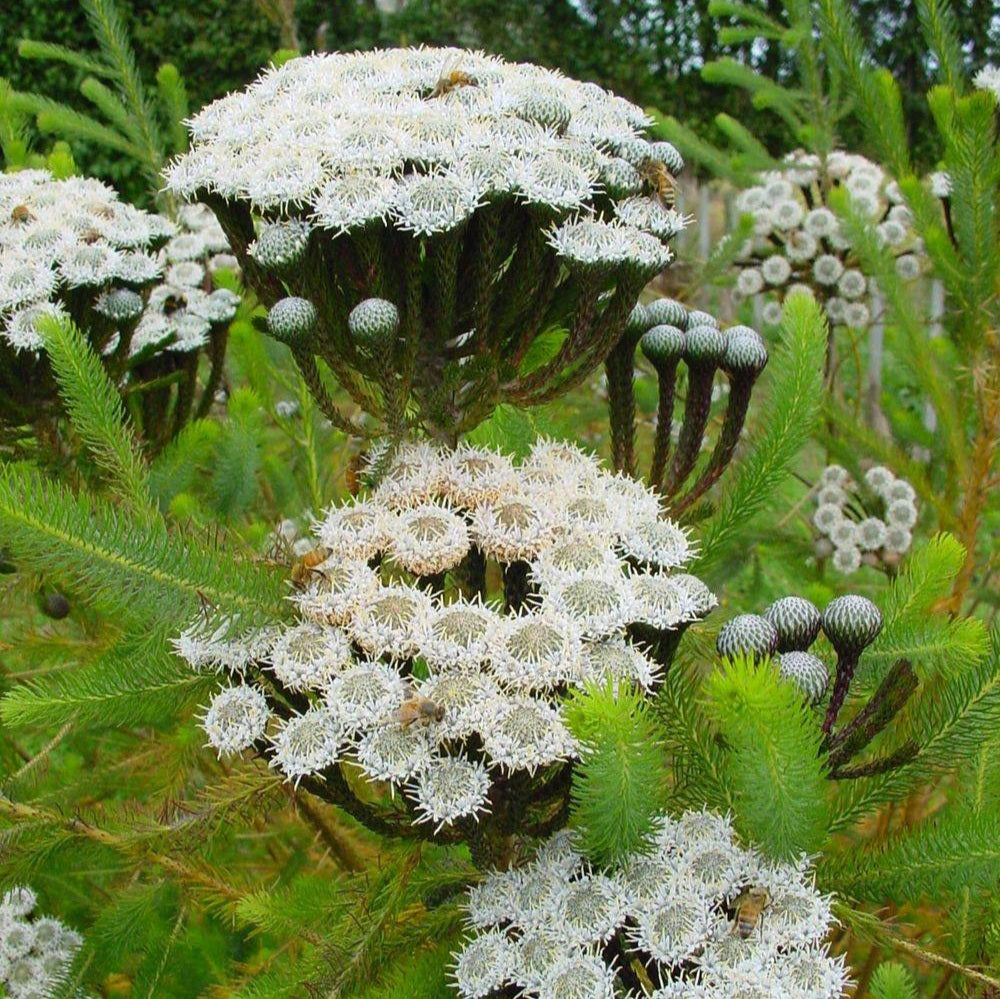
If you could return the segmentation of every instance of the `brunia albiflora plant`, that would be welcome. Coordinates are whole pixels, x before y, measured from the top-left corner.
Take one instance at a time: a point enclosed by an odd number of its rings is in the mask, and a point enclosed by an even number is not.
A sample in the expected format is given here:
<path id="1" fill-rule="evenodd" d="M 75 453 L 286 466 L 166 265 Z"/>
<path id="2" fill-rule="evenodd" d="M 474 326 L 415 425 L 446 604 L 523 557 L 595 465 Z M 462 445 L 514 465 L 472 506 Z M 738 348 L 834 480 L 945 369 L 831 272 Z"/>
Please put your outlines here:
<path id="1" fill-rule="evenodd" d="M 398 225 L 399 202 L 374 228 L 384 242 L 418 245 L 419 271 L 383 252 L 391 276 L 381 290 L 367 223 L 334 236 L 288 190 L 287 198 L 266 206 L 244 191 L 208 197 L 223 218 L 243 218 L 232 249 L 280 333 L 315 311 L 314 339 L 292 345 L 300 378 L 271 338 L 236 323 L 230 362 L 251 387 L 231 392 L 228 421 L 194 419 L 156 460 L 147 463 L 87 331 L 57 316 L 41 330 L 75 435 L 70 442 L 92 488 L 53 479 L 25 463 L 0 470 L 0 536 L 16 568 L 7 603 L 24 594 L 30 572 L 56 579 L 73 597 L 68 618 L 19 632 L 0 712 L 0 877 L 36 885 L 51 910 L 87 932 L 66 988 L 171 996 L 571 996 L 838 996 L 851 976 L 875 996 L 907 979 L 882 954 L 909 961 L 933 990 L 947 976 L 976 995 L 996 986 L 988 949 L 997 858 L 995 731 L 1000 707 L 997 659 L 980 621 L 943 612 L 966 553 L 951 536 L 920 536 L 891 581 L 815 603 L 766 581 L 738 616 L 718 568 L 746 539 L 818 422 L 827 330 L 816 302 L 791 294 L 768 369 L 758 336 L 672 302 L 622 306 L 620 330 L 609 334 L 627 278 L 603 269 L 590 329 L 573 319 L 591 288 L 565 259 L 540 320 L 526 296 L 504 337 L 465 357 L 456 341 L 479 328 L 466 318 L 437 340 L 440 258 L 460 248 L 455 313 L 473 299 L 479 202 L 459 240 L 449 231 L 414 237 Z M 558 357 L 590 341 L 571 367 L 545 374 L 559 392 L 609 358 L 602 337 L 631 360 L 637 345 L 656 370 L 658 406 L 684 398 L 682 432 L 647 485 L 611 471 L 579 446 L 509 430 L 507 406 L 459 442 L 456 437 Z M 424 66 L 419 87 L 401 70 L 399 105 L 465 120 L 503 64 L 424 51 L 368 58 Z M 261 121 L 213 112 L 222 128 L 246 128 L 246 171 L 269 162 L 277 195 L 309 139 L 285 90 L 324 76 L 331 59 L 313 58 L 266 75 L 251 95 L 294 113 L 281 160 L 255 155 Z M 335 501 L 319 471 L 334 453 L 313 408 L 317 402 L 345 430 L 379 434 L 346 497 Z M 538 231 L 519 185 L 499 200 L 521 225 L 487 284 L 500 286 L 529 239 L 538 245 L 540 297 L 552 234 L 575 222 L 549 218 Z M 258 261 L 274 223 L 282 236 L 307 232 L 308 295 L 302 266 L 272 277 Z M 203 465 L 216 463 L 204 491 L 242 479 L 262 486 L 258 506 L 192 505 Z M 914 934 L 877 916 L 888 901 L 947 915 L 952 936 Z M 275 431 L 247 415 L 276 383 L 295 385 L 299 414 L 273 406 Z M 386 178 L 400 190 L 427 177 L 461 179 L 459 166 L 401 162 Z M 327 379 L 319 363 L 340 364 L 379 422 L 345 414 L 352 391 Z M 293 557 L 267 528 L 289 516 L 316 534 Z M 378 136 L 370 107 L 388 99 L 362 72 L 359 140 Z M 566 100 L 568 123 L 530 135 L 565 150 L 583 106 Z M 704 414 L 717 372 L 731 383 L 719 431 Z M 526 68 L 532 95 L 571 94 L 576 84 Z M 935 805 L 902 817 L 901 804 L 934 783 Z M 537 320 L 530 346 L 514 366 L 510 337 Z M 613 402 L 614 440 L 628 442 L 631 414 Z M 420 329 L 411 383 L 405 370 L 413 314 Z M 517 138 L 523 114 L 489 109 L 486 126 L 501 116 Z M 417 275 L 419 296 L 396 298 L 392 282 Z M 238 426 L 221 462 L 204 445 Z M 688 478 L 707 505 L 681 506 Z M 489 404 L 466 392 L 481 371 Z M 333 353 L 324 337 L 342 337 L 356 352 Z M 477 81 L 442 89 L 445 70 Z M 639 229 L 620 245 L 651 247 Z M 435 383 L 431 363 L 460 379 Z M 717 441 L 698 466 L 704 436 Z"/>

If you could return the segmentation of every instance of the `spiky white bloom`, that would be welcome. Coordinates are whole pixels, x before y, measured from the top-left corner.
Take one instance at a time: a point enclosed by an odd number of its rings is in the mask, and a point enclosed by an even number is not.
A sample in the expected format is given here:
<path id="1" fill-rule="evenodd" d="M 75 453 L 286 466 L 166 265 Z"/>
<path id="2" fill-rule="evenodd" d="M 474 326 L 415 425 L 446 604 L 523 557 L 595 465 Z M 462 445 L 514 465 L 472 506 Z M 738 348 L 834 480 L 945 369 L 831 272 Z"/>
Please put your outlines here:
<path id="1" fill-rule="evenodd" d="M 550 231 L 548 241 L 558 255 L 572 264 L 597 267 L 618 265 L 633 262 L 652 275 L 664 269 L 672 258 L 672 254 L 656 236 L 620 222 L 608 222 L 586 218 L 567 222 Z"/>
<path id="2" fill-rule="evenodd" d="M 462 600 L 433 609 L 426 619 L 418 641 L 419 652 L 434 669 L 475 669 L 488 657 L 490 644 L 498 624 L 497 616 L 488 608 L 477 602 L 469 602 Z"/>
<path id="3" fill-rule="evenodd" d="M 637 684 L 648 691 L 662 678 L 662 667 L 622 637 L 618 636 L 599 641 L 584 642 L 580 683 L 602 686 L 624 682 Z"/>
<path id="4" fill-rule="evenodd" d="M 916 494 L 914 489 L 908 481 L 897 478 L 883 487 L 882 496 L 888 504 L 900 500 L 904 500 L 915 505 L 916 501 Z"/>
<path id="5" fill-rule="evenodd" d="M 264 736 L 271 713 L 263 693 L 257 688 L 248 684 L 240 684 L 224 688 L 213 698 L 203 721 L 203 725 L 210 744 L 220 756 L 236 754 L 249 748 Z"/>
<path id="6" fill-rule="evenodd" d="M 765 282 L 770 285 L 779 285 L 785 283 L 791 275 L 792 271 L 791 265 L 786 257 L 776 254 L 766 258 L 762 263 L 760 269 Z"/>
<path id="7" fill-rule="evenodd" d="M 289 600 L 295 604 L 304 618 L 319 623 L 338 626 L 349 622 L 358 606 L 368 598 L 374 596 L 380 585 L 377 573 L 364 562 L 332 556 L 315 568 L 305 589 L 290 596 Z"/>
<path id="8" fill-rule="evenodd" d="M 395 722 L 391 722 L 369 729 L 359 739 L 356 749 L 358 763 L 370 780 L 402 783 L 410 779 L 432 763 L 432 744 L 429 735 L 423 728 L 413 725 L 407 727 Z"/>
<path id="9" fill-rule="evenodd" d="M 557 526 L 552 516 L 541 503 L 526 495 L 520 496 L 515 495 L 488 505 L 483 505 L 471 512 L 471 533 L 474 541 L 487 555 L 501 562 L 531 561 L 554 540 L 557 533 Z"/>
<path id="10" fill-rule="evenodd" d="M 306 621 L 284 631 L 273 643 L 270 655 L 272 672 L 282 685 L 291 690 L 322 690 L 336 674 L 348 666 L 351 661 L 350 641 L 344 632 L 322 626 L 317 623 Z"/>
<path id="11" fill-rule="evenodd" d="M 887 468 L 883 466 L 873 466 L 865 472 L 864 479 L 866 483 L 871 489 L 880 494 L 890 486 L 896 479 L 895 475 Z"/>
<path id="12" fill-rule="evenodd" d="M 623 554 L 628 558 L 663 569 L 673 569 L 684 565 L 697 555 L 697 549 L 692 543 L 686 530 L 668 519 L 636 520 L 629 516 L 627 525 L 619 532 L 620 538 L 619 545 Z"/>
<path id="13" fill-rule="evenodd" d="M 806 864 L 771 863 L 736 843 L 731 823 L 723 816 L 703 811 L 686 813 L 676 820 L 663 816 L 646 849 L 625 859 L 619 869 L 595 876 L 586 869 L 562 832 L 540 848 L 534 860 L 516 871 L 490 873 L 467 897 L 468 923 L 476 934 L 457 955 L 458 968 L 476 960 L 480 950 L 514 957 L 504 968 L 505 981 L 518 985 L 527 997 L 614 996 L 627 992 L 614 961 L 606 959 L 597 948 L 614 933 L 624 934 L 652 979 L 667 983 L 652 994 L 662 999 L 794 996 L 798 999 L 837 999 L 847 983 L 842 960 L 829 957 L 822 942 L 832 921 L 830 899 L 817 893 Z M 735 931 L 739 893 L 752 886 L 762 888 L 770 900 L 753 932 L 745 937 Z"/>
<path id="14" fill-rule="evenodd" d="M 407 792 L 415 802 L 420 813 L 419 822 L 434 822 L 437 830 L 461 817 L 475 817 L 481 812 L 488 811 L 488 794 L 491 782 L 488 772 L 481 763 L 461 757 L 442 757 L 432 759 L 431 763 L 422 769 L 408 786 Z"/>
<path id="15" fill-rule="evenodd" d="M 842 518 L 829 529 L 826 533 L 835 546 L 842 547 L 852 547 L 856 545 L 858 541 L 858 525 L 853 521 L 846 518 Z"/>
<path id="16" fill-rule="evenodd" d="M 424 504 L 398 512 L 387 525 L 390 542 L 388 549 L 395 562 L 408 572 L 418 576 L 434 575 L 455 568 L 468 553 L 470 540 L 465 520 L 449 508 L 435 504 Z"/>
<path id="17" fill-rule="evenodd" d="M 582 575 L 607 577 L 613 580 L 621 577 L 624 565 L 607 543 L 594 538 L 578 528 L 568 532 L 561 540 L 542 550 L 531 564 L 532 579 L 545 591 L 559 584 L 572 581 Z"/>
<path id="18" fill-rule="evenodd" d="M 748 267 L 741 270 L 738 275 L 736 285 L 736 289 L 739 294 L 746 297 L 750 297 L 762 291 L 764 284 L 764 280 L 759 268 L 755 267 Z"/>
<path id="19" fill-rule="evenodd" d="M 317 533 L 322 544 L 341 559 L 366 561 L 384 549 L 388 542 L 389 522 L 385 508 L 381 504 L 360 500 L 345 505 L 332 507 L 318 526 Z"/>
<path id="20" fill-rule="evenodd" d="M 521 690 L 542 691 L 579 678 L 583 651 L 581 641 L 570 620 L 550 612 L 527 613 L 516 617 L 500 619 L 490 645 L 490 662 L 493 675 L 504 684 Z"/>
<path id="21" fill-rule="evenodd" d="M 682 624 L 691 622 L 698 616 L 696 604 L 688 590 L 666 573 L 637 573 L 629 576 L 628 583 L 632 623 L 641 623 L 661 631 L 673 630 Z"/>
<path id="22" fill-rule="evenodd" d="M 857 571 L 862 563 L 861 549 L 855 544 L 844 544 L 842 545 L 835 545 L 831 561 L 834 568 L 843 575 L 850 575 Z"/>
<path id="23" fill-rule="evenodd" d="M 633 606 L 630 591 L 624 580 L 588 574 L 557 584 L 547 591 L 543 606 L 573 621 L 584 638 L 598 638 L 618 633 L 632 620 Z"/>
<path id="24" fill-rule="evenodd" d="M 761 311 L 762 322 L 768 326 L 776 326 L 780 324 L 784 315 L 784 311 L 781 303 L 774 301 L 770 301 L 766 303 Z"/>
<path id="25" fill-rule="evenodd" d="M 903 498 L 894 500 L 888 504 L 886 511 L 886 522 L 890 525 L 908 529 L 913 527 L 917 519 L 917 510 L 915 504 L 907 499 Z"/>
<path id="26" fill-rule="evenodd" d="M 912 543 L 912 535 L 909 530 L 899 525 L 890 524 L 887 528 L 884 546 L 887 552 L 899 554 L 905 553 L 910 547 Z"/>
<path id="27" fill-rule="evenodd" d="M 444 709 L 444 716 L 441 722 L 434 724 L 434 734 L 440 738 L 465 739 L 487 723 L 502 699 L 500 687 L 492 677 L 483 673 L 467 671 L 453 671 L 434 675 L 418 684 L 418 693 Z"/>
<path id="28" fill-rule="evenodd" d="M 847 470 L 841 466 L 837 465 L 828 465 L 821 474 L 820 481 L 823 486 L 831 485 L 843 488 L 847 487 L 850 483 L 850 476 Z"/>
<path id="29" fill-rule="evenodd" d="M 973 79 L 973 85 L 978 89 L 991 93 L 995 101 L 1000 102 L 1000 67 L 992 65 L 988 65 L 976 73 Z"/>
<path id="30" fill-rule="evenodd" d="M 494 762 L 509 770 L 526 770 L 533 773 L 540 767 L 575 756 L 577 751 L 575 741 L 563 722 L 557 709 L 541 701 L 523 696 L 514 696 L 497 703 L 495 716 L 482 734 L 485 750 Z"/>
<path id="31" fill-rule="evenodd" d="M 322 705 L 311 708 L 302 714 L 291 717 L 280 727 L 272 738 L 272 753 L 271 766 L 276 767 L 290 780 L 296 783 L 303 777 L 320 771 L 337 762 L 339 748 L 344 740 L 345 732 L 342 724 L 327 706 Z"/>
<path id="32" fill-rule="evenodd" d="M 478 936 L 464 948 L 452 972 L 458 994 L 464 999 L 482 999 L 503 986 L 513 968 L 514 962 L 514 944 L 505 934 L 497 929 Z"/>

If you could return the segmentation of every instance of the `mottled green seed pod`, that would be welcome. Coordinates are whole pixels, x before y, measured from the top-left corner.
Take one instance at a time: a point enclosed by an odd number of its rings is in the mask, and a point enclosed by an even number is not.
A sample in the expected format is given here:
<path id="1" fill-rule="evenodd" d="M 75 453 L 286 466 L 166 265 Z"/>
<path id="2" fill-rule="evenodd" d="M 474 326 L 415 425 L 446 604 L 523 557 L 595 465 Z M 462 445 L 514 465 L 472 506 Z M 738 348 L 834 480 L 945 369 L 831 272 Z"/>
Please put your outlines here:
<path id="1" fill-rule="evenodd" d="M 667 325 L 657 325 L 648 330 L 642 337 L 640 341 L 640 347 L 643 353 L 653 365 L 657 366 L 677 360 L 684 354 L 686 346 L 686 336 L 684 332 L 675 326 Z"/>
<path id="2" fill-rule="evenodd" d="M 622 199 L 639 194 L 642 188 L 642 177 L 636 168 L 624 159 L 620 157 L 612 157 L 603 165 L 601 171 L 601 178 L 603 186 L 609 197 L 616 199 Z"/>
<path id="3" fill-rule="evenodd" d="M 762 337 L 752 328 L 745 326 L 733 326 L 725 334 L 725 349 L 722 364 L 729 372 L 758 374 L 766 366 L 768 359 L 767 347 Z"/>
<path id="4" fill-rule="evenodd" d="M 268 328 L 274 338 L 286 343 L 293 343 L 303 339 L 314 331 L 318 318 L 316 309 L 309 300 L 298 297 L 288 297 L 279 301 L 269 310 L 267 318 Z"/>
<path id="5" fill-rule="evenodd" d="M 689 328 L 697 325 L 703 325 L 712 327 L 718 330 L 722 328 L 718 319 L 709 313 L 697 310 L 692 310 L 688 316 L 688 324 Z"/>
<path id="6" fill-rule="evenodd" d="M 810 653 L 799 651 L 790 651 L 779 654 L 777 658 L 780 676 L 791 680 L 797 685 L 811 705 L 817 705 L 826 694 L 829 684 L 829 672 L 826 665 L 818 658 Z"/>
<path id="7" fill-rule="evenodd" d="M 651 152 L 652 158 L 661 162 L 671 174 L 678 174 L 684 169 L 684 162 L 681 155 L 672 143 L 665 141 L 651 142 Z"/>
<path id="8" fill-rule="evenodd" d="M 390 301 L 379 298 L 369 298 L 358 304 L 351 312 L 348 319 L 348 326 L 352 336 L 360 346 L 370 351 L 384 349 L 395 341 L 399 327 L 400 318 L 397 307 Z"/>
<path id="9" fill-rule="evenodd" d="M 117 288 L 109 291 L 99 296 L 94 306 L 95 311 L 116 323 L 128 322 L 139 317 L 143 313 L 144 305 L 142 297 L 135 291 L 125 288 Z"/>
<path id="10" fill-rule="evenodd" d="M 641 303 L 637 303 L 630 314 L 626 322 L 626 334 L 632 337 L 639 337 L 651 327 L 647 307 Z"/>
<path id="11" fill-rule="evenodd" d="M 515 106 L 514 113 L 522 119 L 533 122 L 545 128 L 562 134 L 568 126 L 572 115 L 570 107 L 564 102 L 553 94 L 541 92 L 536 92 L 524 96 Z"/>
<path id="12" fill-rule="evenodd" d="M 717 365 L 722 361 L 725 351 L 726 342 L 724 336 L 717 328 L 704 324 L 691 324 L 689 315 L 689 325 L 687 331 L 685 357 L 688 363 Z"/>
<path id="13" fill-rule="evenodd" d="M 788 596 L 775 601 L 763 612 L 763 616 L 775 627 L 778 635 L 777 652 L 805 651 L 811 646 L 818 636 L 822 623 L 822 614 L 809 600 L 795 596 Z"/>
<path id="14" fill-rule="evenodd" d="M 882 630 L 883 618 L 877 606 L 869 600 L 859 595 L 847 595 L 833 599 L 823 613 L 822 627 L 824 632 L 840 656 L 853 659 L 860 655 L 861 651 L 873 642 Z"/>
<path id="15" fill-rule="evenodd" d="M 646 308 L 649 316 L 651 326 L 662 325 L 671 325 L 683 330 L 688 329 L 688 312 L 685 306 L 676 300 L 668 298 L 659 298 L 647 304 Z"/>
<path id="16" fill-rule="evenodd" d="M 773 655 L 776 649 L 778 640 L 777 632 L 771 623 L 761 616 L 752 614 L 743 614 L 733 618 L 722 627 L 717 637 L 716 647 L 720 656 L 725 659 L 731 659 L 741 654 L 751 656 L 759 660 Z"/>
<path id="17" fill-rule="evenodd" d="M 266 269 L 277 272 L 286 271 L 302 261 L 306 253 L 311 227 L 308 223 L 300 221 L 281 221 L 263 225 L 256 239 L 249 251 L 252 257 Z"/>

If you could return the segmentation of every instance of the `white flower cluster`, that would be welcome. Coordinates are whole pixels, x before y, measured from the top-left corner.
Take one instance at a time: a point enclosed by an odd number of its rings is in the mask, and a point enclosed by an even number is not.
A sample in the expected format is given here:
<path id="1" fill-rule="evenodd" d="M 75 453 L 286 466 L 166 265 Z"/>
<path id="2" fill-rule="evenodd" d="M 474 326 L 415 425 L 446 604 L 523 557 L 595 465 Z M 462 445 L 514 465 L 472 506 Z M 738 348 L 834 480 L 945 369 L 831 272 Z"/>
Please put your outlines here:
<path id="1" fill-rule="evenodd" d="M 62 298 L 80 288 L 103 290 L 118 286 L 138 287 L 156 280 L 163 272 L 163 260 L 150 250 L 176 231 L 168 219 L 141 210 L 121 201 L 112 188 L 94 179 L 75 177 L 57 181 L 47 170 L 26 170 L 0 175 L 0 337 L 18 350 L 39 350 L 43 344 L 34 324 L 40 314 L 66 312 Z"/>
<path id="2" fill-rule="evenodd" d="M 381 222 L 423 236 L 457 229 L 486 201 L 506 196 L 571 217 L 552 238 L 558 249 L 585 262 L 616 262 L 623 254 L 648 258 L 665 267 L 670 255 L 660 241 L 678 232 L 686 222 L 678 213 L 638 198 L 649 162 L 664 163 L 674 173 L 683 165 L 673 146 L 649 142 L 641 136 L 649 121 L 641 109 L 591 83 L 579 83 L 550 70 L 459 49 L 420 48 L 306 56 L 267 71 L 243 92 L 231 94 L 207 106 L 188 122 L 193 147 L 167 167 L 167 187 L 190 200 L 210 192 L 247 203 L 258 213 L 288 213 L 312 226 L 340 233 Z M 605 219 L 590 217 L 597 196 L 604 196 Z"/>
<path id="3" fill-rule="evenodd" d="M 228 242 L 214 215 L 205 206 L 182 206 L 179 213 L 180 230 L 166 242 L 159 254 L 165 280 L 150 291 L 145 308 L 133 334 L 130 349 L 131 356 L 147 352 L 162 344 L 169 350 L 182 353 L 197 350 L 206 345 L 212 325 L 232 320 L 241 297 L 227 288 L 212 288 L 212 275 L 221 268 L 238 272 L 238 262 L 229 252 Z M 106 352 L 114 350 L 117 341 L 112 341 Z"/>
<path id="4" fill-rule="evenodd" d="M 1000 67 L 991 64 L 986 66 L 977 73 L 973 79 L 973 85 L 978 89 L 991 93 L 995 100 L 1000 104 Z"/>
<path id="5" fill-rule="evenodd" d="M 372 779 L 400 785 L 415 804 L 421 820 L 440 826 L 487 808 L 492 772 L 529 771 L 575 756 L 577 748 L 560 714 L 560 694 L 589 682 L 632 682 L 649 689 L 657 680 L 659 667 L 627 634 L 630 625 L 658 633 L 674 631 L 707 614 L 716 601 L 702 582 L 677 570 L 695 554 L 686 532 L 662 516 L 658 497 L 631 479 L 610 474 L 573 445 L 540 441 L 520 466 L 492 451 L 463 446 L 447 453 L 420 443 L 398 450 L 370 498 L 334 506 L 316 526 L 326 560 L 314 566 L 309 583 L 292 597 L 302 620 L 269 635 L 230 642 L 197 627 L 177 640 L 178 651 L 195 669 L 223 669 L 248 681 L 222 690 L 208 710 L 204 723 L 211 744 L 222 754 L 270 743 L 273 765 L 295 781 L 348 759 Z M 444 586 L 444 573 L 456 579 L 482 559 L 498 563 L 507 576 L 507 609 Z M 271 683 L 300 697 L 306 709 L 283 722 L 272 716 L 262 689 Z"/>
<path id="6" fill-rule="evenodd" d="M 754 232 L 738 258 L 737 294 L 745 298 L 762 297 L 764 322 L 773 326 L 781 322 L 783 298 L 794 290 L 806 290 L 821 301 L 831 323 L 865 329 L 872 319 L 871 282 L 858 267 L 837 216 L 825 205 L 830 188 L 845 188 L 855 205 L 871 218 L 881 241 L 894 253 L 897 271 L 905 280 L 917 277 L 923 267 L 923 247 L 913 231 L 911 214 L 896 183 L 876 164 L 859 155 L 837 152 L 830 153 L 824 165 L 818 156 L 797 152 L 788 155 L 786 168 L 761 175 L 758 184 L 741 192 L 735 204 L 739 212 L 754 216 Z"/>
<path id="7" fill-rule="evenodd" d="M 912 543 L 912 530 L 918 516 L 914 490 L 910 483 L 897 477 L 884 466 L 872 466 L 864 475 L 865 490 L 859 490 L 845 469 L 837 465 L 830 465 L 822 473 L 815 497 L 817 506 L 813 516 L 813 525 L 821 536 L 820 553 L 830 556 L 834 569 L 846 575 L 853 574 L 864 562 L 896 564 Z"/>
<path id="8" fill-rule="evenodd" d="M 47 917 L 30 918 L 37 901 L 33 891 L 26 887 L 14 887 L 4 893 L 0 901 L 0 993 L 13 999 L 51 999 L 59 985 L 64 982 L 74 958 L 82 943 L 82 937 L 56 919 Z"/>
<path id="9" fill-rule="evenodd" d="M 610 999 L 638 993 L 629 987 L 634 959 L 643 966 L 655 999 L 833 999 L 842 995 L 848 981 L 842 959 L 830 957 L 822 942 L 832 921 L 830 899 L 817 892 L 804 862 L 794 865 L 768 861 L 756 851 L 738 846 L 729 820 L 706 811 L 688 811 L 678 819 L 663 817 L 646 853 L 633 855 L 618 871 L 593 872 L 573 848 L 569 833 L 559 832 L 541 847 L 535 860 L 521 869 L 492 873 L 469 892 L 467 922 L 477 932 L 458 955 L 452 974 L 461 999 L 484 999 L 511 985 L 518 995 L 540 999 Z M 756 909 L 742 900 L 758 899 Z"/>

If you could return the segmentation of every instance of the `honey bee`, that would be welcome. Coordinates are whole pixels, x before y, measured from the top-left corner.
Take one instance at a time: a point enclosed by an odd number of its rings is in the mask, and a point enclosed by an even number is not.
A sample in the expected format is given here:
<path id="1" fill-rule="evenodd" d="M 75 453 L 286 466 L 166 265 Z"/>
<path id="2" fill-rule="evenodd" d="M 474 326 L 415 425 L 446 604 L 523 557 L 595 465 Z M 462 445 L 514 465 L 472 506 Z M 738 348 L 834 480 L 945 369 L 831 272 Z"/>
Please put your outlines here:
<path id="1" fill-rule="evenodd" d="M 408 696 L 396 711 L 395 720 L 399 722 L 403 728 L 408 728 L 414 724 L 428 724 L 432 722 L 439 722 L 444 718 L 445 710 L 441 705 L 411 689 Z"/>
<path id="2" fill-rule="evenodd" d="M 318 571 L 317 567 L 329 558 L 331 552 L 326 548 L 321 546 L 307 552 L 293 563 L 291 571 L 291 581 L 298 586 L 304 586 L 309 580 L 311 575 Z"/>
<path id="3" fill-rule="evenodd" d="M 475 86 L 478 82 L 474 77 L 460 69 L 459 65 L 463 56 L 459 55 L 446 64 L 430 96 L 432 98 L 441 97 L 460 87 L 467 86 Z"/>
<path id="4" fill-rule="evenodd" d="M 650 186 L 663 205 L 669 208 L 674 206 L 676 199 L 676 180 L 662 161 L 650 158 L 644 161 L 640 167 L 639 171 L 643 181 Z"/>
<path id="5" fill-rule="evenodd" d="M 761 926 L 761 920 L 763 913 L 771 903 L 771 896 L 767 889 L 759 886 L 748 886 L 742 890 L 732 903 L 734 915 L 732 931 L 737 934 L 743 939 L 748 939 L 757 928 Z"/>
<path id="6" fill-rule="evenodd" d="M 16 205 L 11 212 L 11 221 L 15 223 L 26 223 L 34 220 L 35 216 L 26 205 Z"/>

